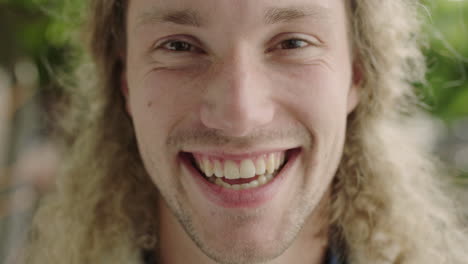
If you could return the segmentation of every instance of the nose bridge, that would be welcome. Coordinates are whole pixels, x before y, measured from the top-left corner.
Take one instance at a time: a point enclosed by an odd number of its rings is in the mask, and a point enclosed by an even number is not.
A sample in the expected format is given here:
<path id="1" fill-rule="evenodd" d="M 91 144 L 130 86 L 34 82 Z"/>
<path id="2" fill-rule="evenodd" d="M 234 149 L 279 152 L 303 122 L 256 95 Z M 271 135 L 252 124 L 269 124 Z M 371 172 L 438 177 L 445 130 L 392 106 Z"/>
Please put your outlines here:
<path id="1" fill-rule="evenodd" d="M 262 127 L 269 123 L 273 117 L 273 107 L 269 99 L 269 87 L 266 87 L 265 77 L 253 57 L 246 52 L 238 49 L 237 52 L 232 52 L 229 56 L 222 59 L 217 65 L 213 65 L 214 68 L 207 84 L 206 99 L 201 109 L 201 119 L 204 125 L 210 128 L 218 129 L 231 136 L 244 136 L 250 133 L 253 129 Z"/>
<path id="2" fill-rule="evenodd" d="M 223 62 L 220 68 L 220 73 L 218 77 L 217 77 L 222 84 L 221 86 L 225 91 L 226 95 L 230 95 L 233 96 L 232 99 L 242 99 L 241 97 L 251 93 L 260 92 L 260 89 L 255 89 L 252 87 L 255 82 L 255 78 L 262 79 L 258 72 L 255 72 L 253 62 L 249 61 L 248 55 L 242 54 L 242 52 L 237 52 L 228 59 Z"/>

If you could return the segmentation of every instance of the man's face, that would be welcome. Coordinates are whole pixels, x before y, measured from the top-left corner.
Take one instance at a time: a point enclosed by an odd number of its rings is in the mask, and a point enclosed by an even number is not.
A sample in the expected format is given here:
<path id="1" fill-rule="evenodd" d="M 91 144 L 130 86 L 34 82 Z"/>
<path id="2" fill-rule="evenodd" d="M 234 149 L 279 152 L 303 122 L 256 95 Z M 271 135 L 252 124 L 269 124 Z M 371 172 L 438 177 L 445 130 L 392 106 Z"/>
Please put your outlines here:
<path id="1" fill-rule="evenodd" d="M 212 258 L 227 261 L 238 259 L 263 260 L 276 257 L 291 245 L 300 230 L 324 199 L 341 157 L 344 140 L 347 115 L 357 104 L 356 89 L 352 82 L 352 67 L 347 29 L 345 1 L 339 0 L 131 0 L 128 10 L 126 72 L 128 110 L 133 120 L 141 155 L 147 170 L 169 208 L 198 247 Z"/>

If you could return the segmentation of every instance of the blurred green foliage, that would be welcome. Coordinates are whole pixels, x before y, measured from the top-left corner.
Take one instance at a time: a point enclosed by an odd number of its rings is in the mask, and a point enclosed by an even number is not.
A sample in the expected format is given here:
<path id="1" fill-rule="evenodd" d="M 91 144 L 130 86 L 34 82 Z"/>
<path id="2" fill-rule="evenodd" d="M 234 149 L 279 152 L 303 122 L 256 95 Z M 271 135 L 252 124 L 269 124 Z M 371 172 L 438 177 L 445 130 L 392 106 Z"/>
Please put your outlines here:
<path id="1" fill-rule="evenodd" d="M 8 71 L 13 71 L 14 67 L 18 60 L 25 59 L 30 59 L 37 65 L 40 75 L 40 90 L 52 88 L 50 84 L 53 79 L 51 69 L 59 68 L 60 66 L 65 64 L 65 55 L 69 47 L 64 37 L 64 32 L 56 29 L 64 26 L 57 16 L 49 12 L 52 8 L 42 5 L 39 1 L 31 0 L 0 0 L 0 30 L 2 37 L 2 41 L 0 41 L 0 66 L 2 66 Z"/>
<path id="2" fill-rule="evenodd" d="M 427 77 L 430 85 L 426 87 L 427 101 L 435 115 L 447 121 L 460 118 L 464 116 L 468 116 L 468 1 L 464 0 L 458 1 L 440 0 L 438 1 L 431 1 L 430 7 L 431 17 L 429 18 L 431 23 L 428 31 L 430 38 L 430 48 L 427 52 L 429 71 Z"/>

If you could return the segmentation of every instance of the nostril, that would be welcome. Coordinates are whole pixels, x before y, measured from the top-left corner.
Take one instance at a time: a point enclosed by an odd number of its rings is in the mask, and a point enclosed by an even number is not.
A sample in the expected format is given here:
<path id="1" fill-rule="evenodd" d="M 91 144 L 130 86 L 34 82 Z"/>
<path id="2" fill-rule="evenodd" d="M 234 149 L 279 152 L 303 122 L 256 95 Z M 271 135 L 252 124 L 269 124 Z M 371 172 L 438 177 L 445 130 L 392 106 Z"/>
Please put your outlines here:
<path id="1" fill-rule="evenodd" d="M 242 119 L 246 119 L 240 113 L 227 109 L 230 106 L 222 105 L 217 106 L 213 105 L 206 105 L 201 108 L 200 113 L 200 118 L 202 123 L 207 127 L 213 129 L 225 131 L 232 131 L 237 129 L 241 129 L 246 125 L 242 124 L 246 122 Z"/>
<path id="2" fill-rule="evenodd" d="M 274 117 L 274 106 L 265 96 L 255 95 L 250 92 L 243 92 L 230 93 L 211 98 L 202 104 L 199 111 L 200 120 L 205 127 L 222 131 L 226 135 L 241 137 L 250 134 L 252 131 L 257 130 L 271 123 Z"/>

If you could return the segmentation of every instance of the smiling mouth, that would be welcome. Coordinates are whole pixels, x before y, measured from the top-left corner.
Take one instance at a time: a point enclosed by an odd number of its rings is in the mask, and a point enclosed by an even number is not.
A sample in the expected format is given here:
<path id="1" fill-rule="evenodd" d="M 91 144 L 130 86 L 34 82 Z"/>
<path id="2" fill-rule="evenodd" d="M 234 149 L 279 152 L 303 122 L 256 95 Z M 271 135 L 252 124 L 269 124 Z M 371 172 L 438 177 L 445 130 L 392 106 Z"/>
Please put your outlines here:
<path id="1" fill-rule="evenodd" d="M 211 183 L 227 189 L 238 190 L 243 190 L 257 188 L 267 184 L 273 180 L 281 171 L 285 167 L 293 153 L 300 150 L 298 148 L 281 151 L 273 152 L 242 159 L 229 159 L 217 157 L 199 153 L 190 153 L 188 152 L 182 153 L 189 162 L 203 177 L 203 178 Z"/>

